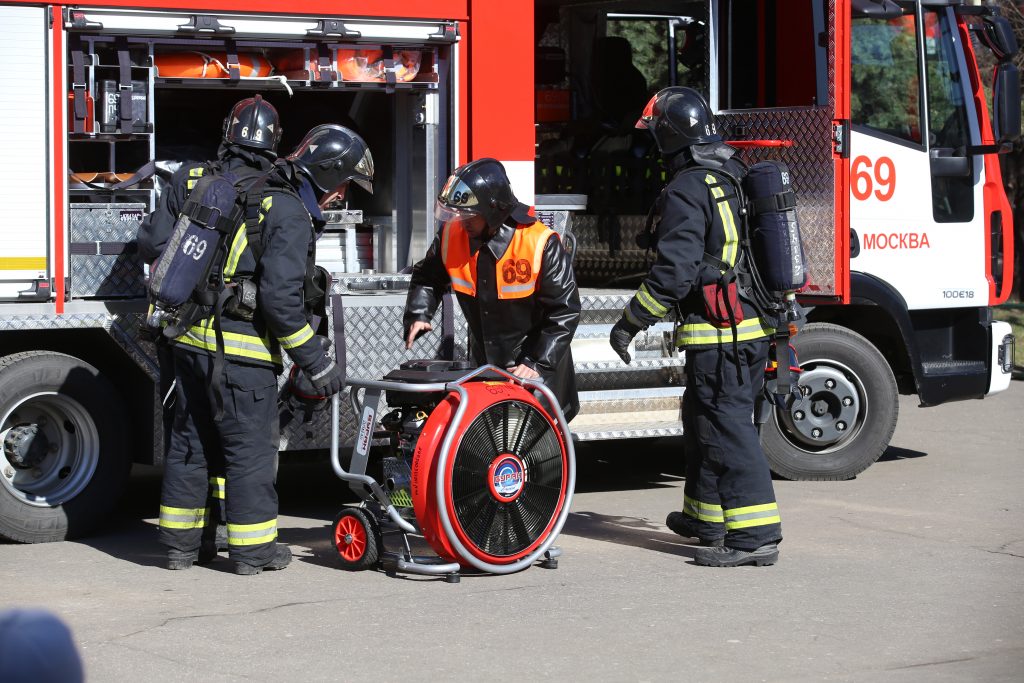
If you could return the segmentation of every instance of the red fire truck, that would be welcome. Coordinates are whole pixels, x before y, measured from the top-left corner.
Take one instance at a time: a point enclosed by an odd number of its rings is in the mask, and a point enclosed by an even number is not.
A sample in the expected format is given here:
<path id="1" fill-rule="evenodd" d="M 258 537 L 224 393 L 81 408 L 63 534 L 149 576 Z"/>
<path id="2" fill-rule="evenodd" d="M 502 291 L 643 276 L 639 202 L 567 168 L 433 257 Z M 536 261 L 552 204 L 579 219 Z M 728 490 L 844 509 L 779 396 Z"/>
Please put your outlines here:
<path id="1" fill-rule="evenodd" d="M 1021 126 L 1018 76 L 1009 59 L 1017 48 L 1005 20 L 958 0 L 508 0 L 430 0 L 401 4 L 372 0 L 350 5 L 304 0 L 284 5 L 266 0 L 112 0 L 71 5 L 0 0 L 0 129 L 9 161 L 0 168 L 0 195 L 5 212 L 0 254 L 0 536 L 27 542 L 62 539 L 97 528 L 124 488 L 131 462 L 159 464 L 163 447 L 163 381 L 155 351 L 140 333 L 145 314 L 145 268 L 135 252 L 134 234 L 175 164 L 214 156 L 224 115 L 236 100 L 258 91 L 281 112 L 286 150 L 315 124 L 338 121 L 365 136 L 377 161 L 376 194 L 330 210 L 318 257 L 336 273 L 349 375 L 376 378 L 409 357 L 464 355 L 465 322 L 449 301 L 430 335 L 408 353 L 400 342 L 406 268 L 422 255 L 434 232 L 432 201 L 449 170 L 469 159 L 492 155 L 505 163 L 516 190 L 572 247 L 585 313 L 573 346 L 584 408 L 571 426 L 580 441 L 679 435 L 683 362 L 668 322 L 637 337 L 633 364 L 625 367 L 609 350 L 606 336 L 652 259 L 633 242 L 666 175 L 648 140 L 631 127 L 651 92 L 676 83 L 702 89 L 746 160 L 781 158 L 791 169 L 812 277 L 803 297 L 810 321 L 797 338 L 805 402 L 770 416 L 761 433 L 773 470 L 790 478 L 839 479 L 853 477 L 882 455 L 895 428 L 899 393 L 917 394 L 923 406 L 993 394 L 1007 387 L 1013 348 L 1007 325 L 992 321 L 989 307 L 1006 299 L 1011 281 L 1011 218 L 996 155 Z M 329 431 L 322 413 L 307 415 L 283 401 L 283 452 L 325 448 Z M 995 74 L 979 72 L 977 51 L 994 54 Z M 355 419 L 346 414 L 343 424 L 350 439 Z"/>

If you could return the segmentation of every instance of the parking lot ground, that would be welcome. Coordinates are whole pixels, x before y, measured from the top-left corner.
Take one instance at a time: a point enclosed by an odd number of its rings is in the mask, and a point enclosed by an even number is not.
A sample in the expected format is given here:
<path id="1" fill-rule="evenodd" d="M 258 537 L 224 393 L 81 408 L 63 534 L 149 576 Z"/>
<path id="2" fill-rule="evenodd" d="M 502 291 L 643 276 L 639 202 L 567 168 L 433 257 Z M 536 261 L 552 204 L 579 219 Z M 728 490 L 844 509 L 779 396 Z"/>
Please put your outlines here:
<path id="1" fill-rule="evenodd" d="M 580 477 L 572 513 L 558 544 L 565 552 L 556 571 L 533 568 L 510 576 L 466 576 L 457 586 L 426 578 L 390 578 L 381 572 L 349 573 L 339 569 L 328 537 L 331 520 L 349 495 L 324 462 L 282 463 L 280 536 L 297 556 L 287 570 L 250 577 L 234 576 L 226 559 L 182 572 L 166 572 L 155 536 L 160 477 L 154 468 L 137 468 L 118 516 L 101 535 L 79 541 L 32 546 L 0 543 L 0 605 L 42 605 L 59 613 L 75 630 L 90 681 L 360 681 L 364 680 L 767 681 L 1022 681 L 1024 673 L 1024 382 L 1014 382 L 1007 394 L 923 410 L 905 396 L 893 445 L 877 464 L 847 482 L 776 482 L 785 536 L 779 564 L 764 568 L 708 569 L 692 563 L 693 548 L 663 527 L 665 514 L 681 505 L 683 483 L 678 440 L 585 445 L 578 448 Z"/>

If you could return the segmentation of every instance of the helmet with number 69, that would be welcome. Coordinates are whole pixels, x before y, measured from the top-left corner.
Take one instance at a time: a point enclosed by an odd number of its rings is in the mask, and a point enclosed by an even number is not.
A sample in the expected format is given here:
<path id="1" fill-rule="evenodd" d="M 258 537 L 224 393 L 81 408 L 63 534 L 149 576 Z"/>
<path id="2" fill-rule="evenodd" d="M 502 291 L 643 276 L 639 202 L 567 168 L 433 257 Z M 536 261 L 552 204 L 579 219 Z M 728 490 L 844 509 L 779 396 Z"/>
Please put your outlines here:
<path id="1" fill-rule="evenodd" d="M 251 149 L 266 150 L 275 153 L 282 134 L 278 114 L 274 106 L 257 94 L 250 98 L 244 99 L 235 104 L 224 123 L 223 132 L 223 142 Z"/>
<path id="2" fill-rule="evenodd" d="M 457 168 L 449 177 L 437 198 L 435 209 L 435 217 L 440 221 L 467 220 L 480 215 L 492 230 L 496 230 L 515 210 L 522 206 L 513 194 L 504 166 L 494 158 L 481 158 Z"/>

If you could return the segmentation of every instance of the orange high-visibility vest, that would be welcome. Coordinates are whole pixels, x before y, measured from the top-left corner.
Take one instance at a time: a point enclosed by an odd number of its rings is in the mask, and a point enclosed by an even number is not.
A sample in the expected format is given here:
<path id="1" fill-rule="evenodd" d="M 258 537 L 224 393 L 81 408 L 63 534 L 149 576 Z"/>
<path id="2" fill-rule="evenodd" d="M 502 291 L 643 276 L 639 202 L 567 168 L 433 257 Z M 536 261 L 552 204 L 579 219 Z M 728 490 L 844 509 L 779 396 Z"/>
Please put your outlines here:
<path id="1" fill-rule="evenodd" d="M 496 275 L 495 280 L 498 284 L 497 299 L 513 299 L 529 297 L 534 293 L 540 272 L 544 248 L 549 237 L 556 233 L 538 221 L 530 225 L 517 227 L 506 251 L 496 262 Z M 455 291 L 472 296 L 477 296 L 477 254 L 470 254 L 469 236 L 458 223 L 448 223 L 443 228 L 441 244 L 441 256 Z"/>

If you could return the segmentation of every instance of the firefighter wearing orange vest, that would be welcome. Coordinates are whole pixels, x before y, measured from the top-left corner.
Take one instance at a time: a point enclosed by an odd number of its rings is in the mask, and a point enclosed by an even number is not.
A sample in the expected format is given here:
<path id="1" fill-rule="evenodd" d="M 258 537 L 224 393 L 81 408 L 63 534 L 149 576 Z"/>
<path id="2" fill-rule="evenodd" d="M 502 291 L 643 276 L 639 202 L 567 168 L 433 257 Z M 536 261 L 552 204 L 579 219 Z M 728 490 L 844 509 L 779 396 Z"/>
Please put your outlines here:
<path id="1" fill-rule="evenodd" d="M 482 158 L 458 168 L 448 179 L 437 199 L 435 215 L 443 223 L 424 259 L 414 265 L 404 318 L 406 348 L 411 348 L 417 337 L 432 329 L 430 322 L 447 287 L 451 285 L 469 325 L 469 354 L 478 365 L 491 364 L 508 369 L 521 378 L 543 378 L 559 400 L 566 419 L 571 419 L 579 409 L 570 343 L 579 321 L 581 306 L 571 262 L 556 233 L 528 213 L 528 208 L 515 198 L 502 163 L 490 158 Z"/>

